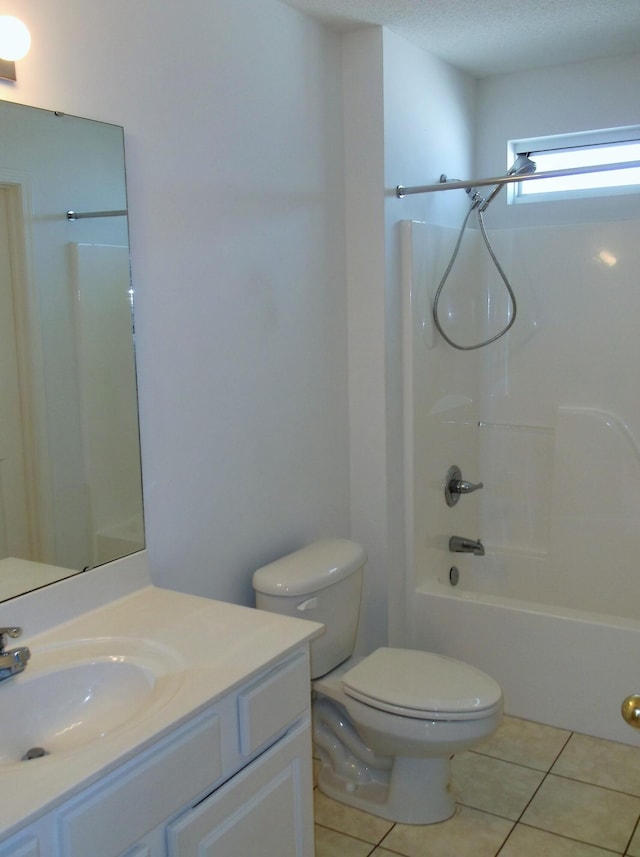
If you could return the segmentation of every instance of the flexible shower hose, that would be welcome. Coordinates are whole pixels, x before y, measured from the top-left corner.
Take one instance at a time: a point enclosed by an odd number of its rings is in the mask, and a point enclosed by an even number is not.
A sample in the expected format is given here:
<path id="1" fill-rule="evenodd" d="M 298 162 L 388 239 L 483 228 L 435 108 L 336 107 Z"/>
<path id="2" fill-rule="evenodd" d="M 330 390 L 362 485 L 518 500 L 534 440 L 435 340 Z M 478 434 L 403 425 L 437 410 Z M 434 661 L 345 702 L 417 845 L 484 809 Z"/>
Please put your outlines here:
<path id="1" fill-rule="evenodd" d="M 515 322 L 517 311 L 517 301 L 511 285 L 494 252 L 486 232 L 483 216 L 480 206 L 482 200 L 478 197 L 474 198 L 461 226 L 453 253 L 439 284 L 434 300 L 432 313 L 435 325 L 440 334 L 449 345 L 458 350 L 463 351 L 475 350 L 486 346 L 498 340 L 508 332 Z M 492 337 L 477 344 L 465 346 L 457 343 L 448 336 L 443 329 L 438 316 L 438 307 L 441 294 L 457 257 L 470 215 L 474 209 L 477 210 L 477 217 L 481 233 L 489 254 L 504 284 L 509 295 L 512 307 L 512 313 L 509 322 L 502 330 Z"/>

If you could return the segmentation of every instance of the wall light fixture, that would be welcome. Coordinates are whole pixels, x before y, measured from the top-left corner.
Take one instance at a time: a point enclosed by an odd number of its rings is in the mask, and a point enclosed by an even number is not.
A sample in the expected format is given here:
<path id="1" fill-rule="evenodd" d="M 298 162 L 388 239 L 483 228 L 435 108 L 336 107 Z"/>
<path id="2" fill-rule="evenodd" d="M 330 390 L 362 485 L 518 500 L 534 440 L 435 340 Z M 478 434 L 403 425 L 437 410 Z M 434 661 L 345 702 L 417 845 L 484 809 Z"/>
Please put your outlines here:
<path id="1" fill-rule="evenodd" d="M 30 48 L 31 40 L 29 30 L 23 22 L 12 16 L 0 16 L 0 78 L 16 81 L 15 61 L 23 58 Z"/>

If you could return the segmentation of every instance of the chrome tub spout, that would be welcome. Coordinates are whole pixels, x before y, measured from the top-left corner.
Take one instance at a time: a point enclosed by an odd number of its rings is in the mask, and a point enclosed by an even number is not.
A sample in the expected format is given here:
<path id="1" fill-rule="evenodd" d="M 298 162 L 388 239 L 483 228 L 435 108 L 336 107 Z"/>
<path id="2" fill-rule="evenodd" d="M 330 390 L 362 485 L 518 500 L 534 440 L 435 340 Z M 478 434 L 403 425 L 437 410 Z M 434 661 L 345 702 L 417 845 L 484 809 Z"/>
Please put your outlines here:
<path id="1" fill-rule="evenodd" d="M 485 549 L 480 539 L 476 540 L 454 535 L 449 538 L 449 549 L 451 552 L 466 553 L 470 553 L 479 556 L 485 556 Z"/>

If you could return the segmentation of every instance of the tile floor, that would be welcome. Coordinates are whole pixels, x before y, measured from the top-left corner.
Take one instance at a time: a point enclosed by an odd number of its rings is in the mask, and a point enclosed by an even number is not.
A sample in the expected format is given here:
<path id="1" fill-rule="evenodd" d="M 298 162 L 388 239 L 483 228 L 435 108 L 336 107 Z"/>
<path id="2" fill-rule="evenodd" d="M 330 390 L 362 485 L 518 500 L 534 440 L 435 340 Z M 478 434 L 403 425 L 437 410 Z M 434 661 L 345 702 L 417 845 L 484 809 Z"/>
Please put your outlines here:
<path id="1" fill-rule="evenodd" d="M 458 804 L 457 813 L 447 822 L 425 826 L 395 824 L 335 802 L 314 789 L 316 857 L 505 857 L 640 857 L 640 749 L 506 716 L 496 735 L 479 747 L 455 756 L 452 763 L 452 785 Z"/>

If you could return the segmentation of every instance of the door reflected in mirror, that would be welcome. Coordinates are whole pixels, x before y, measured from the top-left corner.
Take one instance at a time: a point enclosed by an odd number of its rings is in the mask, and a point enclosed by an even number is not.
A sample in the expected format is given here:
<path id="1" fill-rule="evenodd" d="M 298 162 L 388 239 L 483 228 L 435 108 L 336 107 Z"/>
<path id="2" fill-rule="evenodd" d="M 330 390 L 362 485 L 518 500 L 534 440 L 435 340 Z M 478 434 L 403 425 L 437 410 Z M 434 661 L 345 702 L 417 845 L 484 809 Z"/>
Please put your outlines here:
<path id="1" fill-rule="evenodd" d="M 1 101 L 2 153 L 0 157 L 0 601 L 72 574 L 143 549 L 144 537 L 134 348 L 133 291 L 130 278 L 123 131 L 122 127 Z"/>

